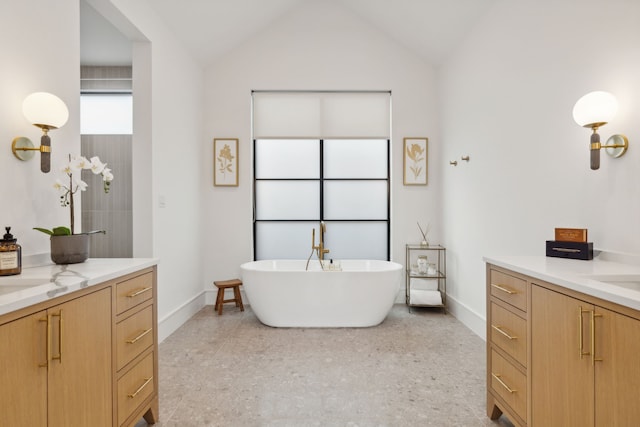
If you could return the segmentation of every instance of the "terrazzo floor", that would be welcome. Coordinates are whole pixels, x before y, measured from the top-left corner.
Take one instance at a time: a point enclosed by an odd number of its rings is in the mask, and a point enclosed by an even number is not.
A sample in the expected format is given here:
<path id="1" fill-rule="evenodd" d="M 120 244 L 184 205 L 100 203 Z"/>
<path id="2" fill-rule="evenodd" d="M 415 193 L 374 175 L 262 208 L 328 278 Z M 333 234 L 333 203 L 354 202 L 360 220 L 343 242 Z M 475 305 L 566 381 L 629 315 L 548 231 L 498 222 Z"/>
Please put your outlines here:
<path id="1" fill-rule="evenodd" d="M 305 328 L 273 328 L 262 325 L 247 305 L 244 313 L 231 305 L 225 305 L 223 316 L 218 316 L 210 306 L 205 307 L 159 346 L 160 421 L 156 426 L 166 427 L 211 426 L 292 426 L 469 426 L 512 426 L 507 420 L 491 421 L 485 416 L 485 342 L 449 314 L 445 315 L 440 310 L 413 309 L 410 313 L 405 305 L 395 305 L 383 324 L 370 328 L 313 329 Z M 136 427 L 145 426 L 141 421 Z"/>

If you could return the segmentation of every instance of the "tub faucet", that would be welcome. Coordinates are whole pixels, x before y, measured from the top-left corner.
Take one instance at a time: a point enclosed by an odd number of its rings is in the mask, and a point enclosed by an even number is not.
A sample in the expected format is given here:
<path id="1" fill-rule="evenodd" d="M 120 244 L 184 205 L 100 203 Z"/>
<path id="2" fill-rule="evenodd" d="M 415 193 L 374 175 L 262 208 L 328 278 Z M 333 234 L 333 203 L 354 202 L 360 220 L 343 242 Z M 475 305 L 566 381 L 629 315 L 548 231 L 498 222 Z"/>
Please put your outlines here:
<path id="1" fill-rule="evenodd" d="M 321 262 L 324 258 L 324 254 L 328 253 L 331 251 L 325 248 L 324 243 L 324 235 L 326 231 L 326 225 L 323 220 L 320 223 L 320 228 L 319 243 L 316 247 L 315 242 L 315 228 L 313 229 L 312 234 L 312 250 L 316 250 L 319 259 Z"/>

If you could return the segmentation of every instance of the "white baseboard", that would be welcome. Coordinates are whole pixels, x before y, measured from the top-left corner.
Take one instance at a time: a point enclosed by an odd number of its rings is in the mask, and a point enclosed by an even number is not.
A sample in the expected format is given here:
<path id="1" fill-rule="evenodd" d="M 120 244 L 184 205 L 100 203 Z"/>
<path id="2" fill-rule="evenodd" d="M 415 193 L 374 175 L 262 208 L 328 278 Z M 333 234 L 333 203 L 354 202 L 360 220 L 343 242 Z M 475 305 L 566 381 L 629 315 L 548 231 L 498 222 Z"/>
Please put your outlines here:
<path id="1" fill-rule="evenodd" d="M 161 319 L 159 321 L 159 329 L 158 338 L 160 342 L 177 330 L 183 324 L 199 311 L 206 305 L 214 306 L 217 292 L 214 288 L 210 290 L 205 290 L 183 304 Z M 482 339 L 486 341 L 486 318 L 474 311 L 464 304 L 447 294 L 447 311 Z M 396 303 L 401 304 L 405 303 L 403 294 L 396 297 Z M 244 305 L 249 305 L 243 290 L 241 292 Z"/>
<path id="2" fill-rule="evenodd" d="M 204 291 L 198 294 L 178 307 L 158 321 L 158 341 L 160 343 L 174 332 L 194 315 L 204 307 L 206 298 Z"/>
<path id="3" fill-rule="evenodd" d="M 447 304 L 447 311 L 477 335 L 486 341 L 486 318 L 472 310 L 469 307 L 447 294 L 446 298 Z M 395 304 L 406 304 L 405 297 L 405 292 L 403 288 L 397 295 L 395 300 Z"/>
<path id="4" fill-rule="evenodd" d="M 477 335 L 486 341 L 486 318 L 474 311 L 464 304 L 447 294 L 447 311 L 455 317 Z"/>
<path id="5" fill-rule="evenodd" d="M 206 305 L 214 306 L 217 293 L 217 289 L 208 289 L 201 292 L 185 303 L 178 307 L 158 321 L 158 341 L 160 343 L 174 332 Z M 241 295 L 244 306 L 249 305 L 245 293 L 241 289 Z"/>

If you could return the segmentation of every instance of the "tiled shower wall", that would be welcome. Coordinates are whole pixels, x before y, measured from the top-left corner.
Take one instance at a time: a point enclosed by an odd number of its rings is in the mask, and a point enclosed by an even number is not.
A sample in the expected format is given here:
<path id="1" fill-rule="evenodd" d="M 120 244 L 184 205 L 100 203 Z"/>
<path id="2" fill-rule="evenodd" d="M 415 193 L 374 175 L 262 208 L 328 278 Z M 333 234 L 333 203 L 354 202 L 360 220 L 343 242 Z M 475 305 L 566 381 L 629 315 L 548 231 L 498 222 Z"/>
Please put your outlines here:
<path id="1" fill-rule="evenodd" d="M 88 158 L 97 156 L 110 167 L 114 176 L 108 195 L 104 193 L 102 180 L 100 175 L 95 175 L 89 171 L 83 171 L 83 180 L 88 183 L 88 188 L 82 195 L 82 228 L 84 232 L 95 230 L 106 230 L 106 235 L 98 234 L 91 237 L 90 250 L 90 258 L 125 258 L 133 256 L 132 241 L 132 191 L 131 187 L 132 177 L 132 135 L 81 135 L 81 147 L 82 155 Z"/>
<path id="2" fill-rule="evenodd" d="M 132 135 L 118 135 L 102 134 L 100 135 L 81 135 L 81 154 L 88 158 L 98 156 L 113 171 L 114 179 L 110 186 L 110 192 L 105 195 L 100 175 L 94 175 L 89 171 L 83 171 L 83 180 L 90 185 L 82 195 L 82 228 L 84 232 L 95 230 L 105 230 L 107 235 L 97 234 L 90 238 L 90 258 L 124 258 L 133 256 L 132 233 Z M 132 66 L 88 66 L 81 66 L 81 93 L 132 93 Z"/>

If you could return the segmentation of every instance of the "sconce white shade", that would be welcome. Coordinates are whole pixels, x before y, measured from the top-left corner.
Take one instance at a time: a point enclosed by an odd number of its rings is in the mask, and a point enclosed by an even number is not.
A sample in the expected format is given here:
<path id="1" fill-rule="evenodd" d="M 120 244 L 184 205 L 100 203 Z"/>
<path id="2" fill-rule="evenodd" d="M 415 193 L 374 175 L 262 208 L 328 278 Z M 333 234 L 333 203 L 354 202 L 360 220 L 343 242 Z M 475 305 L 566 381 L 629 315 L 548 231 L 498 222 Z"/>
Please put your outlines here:
<path id="1" fill-rule="evenodd" d="M 608 92 L 602 91 L 594 91 L 585 95 L 578 100 L 574 106 L 573 111 L 573 117 L 577 124 L 586 127 L 593 127 L 589 125 L 597 124 L 601 125 L 608 122 L 614 117 L 617 112 L 618 107 L 618 103 L 614 95 Z"/>
<path id="2" fill-rule="evenodd" d="M 44 129 L 54 129 L 62 127 L 68 120 L 69 114 L 67 106 L 61 99 L 54 95 L 46 92 L 35 92 L 26 97 L 23 103 L 23 113 L 27 120 L 34 125 Z"/>

